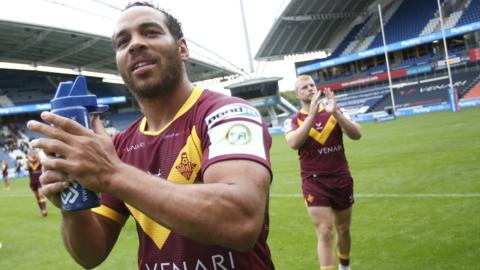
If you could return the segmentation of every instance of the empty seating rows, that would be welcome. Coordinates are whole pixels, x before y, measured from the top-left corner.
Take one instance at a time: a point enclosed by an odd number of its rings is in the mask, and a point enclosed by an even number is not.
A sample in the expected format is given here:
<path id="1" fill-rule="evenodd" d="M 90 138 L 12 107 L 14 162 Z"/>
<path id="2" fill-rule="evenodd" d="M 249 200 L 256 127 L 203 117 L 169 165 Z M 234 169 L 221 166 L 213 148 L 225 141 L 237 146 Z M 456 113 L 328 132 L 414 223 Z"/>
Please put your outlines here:
<path id="1" fill-rule="evenodd" d="M 127 128 L 129 124 L 130 124 L 135 120 L 139 118 L 142 114 L 140 111 L 132 111 L 134 112 L 114 113 L 107 113 L 105 117 L 107 121 L 108 119 L 108 124 L 118 130 L 123 130 Z"/>
<path id="2" fill-rule="evenodd" d="M 432 1 L 404 0 L 394 12 L 392 17 L 388 20 L 384 17 L 386 40 L 389 44 L 416 37 L 422 34 L 426 34 L 440 30 L 440 22 L 438 19 L 438 7 L 436 1 Z M 372 18 L 372 15 L 365 18 L 363 22 L 353 27 L 352 29 L 340 43 L 329 58 L 334 58 L 339 56 L 350 46 L 354 45 L 353 51 L 348 49 L 348 53 L 383 46 L 382 34 L 376 25 L 377 30 L 372 37 L 373 41 L 365 42 L 366 36 L 357 36 L 362 31 L 368 20 Z M 446 17 L 444 21 L 446 29 L 447 28 L 463 25 L 479 21 L 480 17 L 480 1 L 476 0 L 469 0 L 465 9 L 454 11 L 448 14 L 444 14 Z M 366 42 L 366 47 L 358 46 Z M 443 7 L 445 4 L 446 1 L 441 1 Z"/>
<path id="3" fill-rule="evenodd" d="M 480 1 L 476 0 L 471 0 L 469 5 L 468 5 L 464 11 L 462 16 L 458 22 L 457 25 L 463 25 L 472 23 L 478 21 L 480 18 Z"/>
<path id="4" fill-rule="evenodd" d="M 337 95 L 336 98 L 337 105 L 344 109 L 351 114 L 364 113 L 366 112 L 375 105 L 386 96 L 389 92 L 387 88 L 381 88 L 377 89 L 362 91 L 354 91 L 345 94 Z"/>
<path id="5" fill-rule="evenodd" d="M 449 101 L 448 91 L 450 86 L 448 78 L 443 77 L 436 80 L 433 77 L 434 81 L 428 80 L 421 81 L 414 84 L 394 89 L 394 98 L 396 107 L 401 108 L 436 103 Z M 452 76 L 454 87 L 458 93 L 460 98 L 468 92 L 468 90 L 475 86 L 475 82 L 478 80 L 479 74 L 478 70 L 470 70 L 465 72 L 455 73 Z M 392 106 L 391 105 L 390 93 L 388 97 L 375 106 L 371 111 L 382 111 Z"/>
<path id="6" fill-rule="evenodd" d="M 385 26 L 385 32 L 387 43 L 393 43 L 418 36 L 437 10 L 437 5 L 435 1 L 404 0 L 401 5 L 393 16 Z M 369 48 L 379 47 L 383 45 L 382 34 L 378 33 Z"/>
<path id="7" fill-rule="evenodd" d="M 363 27 L 366 21 L 364 21 L 364 23 L 362 23 L 355 25 L 352 29 L 339 45 L 337 47 L 333 53 L 328 57 L 331 58 L 335 58 L 341 55 L 342 53 L 353 40 L 355 40 L 355 38 L 358 33 L 362 28 Z"/>

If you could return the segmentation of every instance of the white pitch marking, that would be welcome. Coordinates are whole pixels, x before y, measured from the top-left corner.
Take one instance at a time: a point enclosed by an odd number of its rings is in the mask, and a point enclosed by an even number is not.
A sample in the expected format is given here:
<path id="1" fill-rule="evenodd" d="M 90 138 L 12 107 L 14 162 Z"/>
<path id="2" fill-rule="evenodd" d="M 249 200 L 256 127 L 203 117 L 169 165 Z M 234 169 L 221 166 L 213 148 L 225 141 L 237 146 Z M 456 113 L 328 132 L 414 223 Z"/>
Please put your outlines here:
<path id="1" fill-rule="evenodd" d="M 10 193 L 6 194 L 2 194 L 0 191 L 0 198 L 5 197 L 32 197 L 35 195 L 31 194 L 12 194 Z"/>
<path id="2" fill-rule="evenodd" d="M 467 193 L 463 194 L 459 193 L 439 193 L 411 194 L 407 194 L 391 193 L 393 194 L 385 193 L 361 193 L 359 194 L 354 194 L 354 197 L 379 198 L 397 197 L 400 198 L 429 198 L 433 197 L 437 198 L 476 198 L 480 197 L 480 193 Z M 271 197 L 303 197 L 303 194 L 270 194 Z"/>

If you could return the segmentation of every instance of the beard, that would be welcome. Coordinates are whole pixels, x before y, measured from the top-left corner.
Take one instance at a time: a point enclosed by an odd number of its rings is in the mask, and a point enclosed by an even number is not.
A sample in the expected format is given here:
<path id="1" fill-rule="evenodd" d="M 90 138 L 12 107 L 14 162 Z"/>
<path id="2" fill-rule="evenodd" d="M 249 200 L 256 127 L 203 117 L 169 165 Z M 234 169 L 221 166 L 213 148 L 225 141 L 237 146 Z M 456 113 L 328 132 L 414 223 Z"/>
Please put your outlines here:
<path id="1" fill-rule="evenodd" d="M 137 82 L 131 79 L 125 80 L 125 83 L 131 93 L 138 99 L 153 99 L 166 96 L 173 92 L 182 79 L 184 68 L 183 62 L 180 58 L 176 51 L 172 51 L 165 56 L 161 64 L 161 73 L 155 76 L 151 82 L 147 81 Z"/>

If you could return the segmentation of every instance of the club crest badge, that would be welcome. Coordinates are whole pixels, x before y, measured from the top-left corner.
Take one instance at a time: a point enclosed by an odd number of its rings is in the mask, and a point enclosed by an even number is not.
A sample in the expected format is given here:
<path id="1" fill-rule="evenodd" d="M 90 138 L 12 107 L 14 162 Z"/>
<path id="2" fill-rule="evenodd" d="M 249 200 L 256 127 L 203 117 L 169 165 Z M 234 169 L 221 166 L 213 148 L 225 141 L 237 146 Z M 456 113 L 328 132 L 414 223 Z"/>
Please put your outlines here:
<path id="1" fill-rule="evenodd" d="M 195 164 L 190 161 L 186 152 L 182 152 L 181 155 L 181 159 L 180 164 L 176 165 L 175 167 L 180 173 L 183 176 L 188 180 L 189 180 L 197 164 Z"/>

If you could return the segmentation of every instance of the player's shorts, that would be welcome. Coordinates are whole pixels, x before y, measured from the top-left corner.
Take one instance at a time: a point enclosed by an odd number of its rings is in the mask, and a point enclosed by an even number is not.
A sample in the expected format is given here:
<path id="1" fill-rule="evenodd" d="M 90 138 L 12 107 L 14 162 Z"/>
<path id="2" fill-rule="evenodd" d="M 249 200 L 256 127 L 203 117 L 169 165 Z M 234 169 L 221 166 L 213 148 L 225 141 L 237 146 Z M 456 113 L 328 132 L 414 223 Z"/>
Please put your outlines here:
<path id="1" fill-rule="evenodd" d="M 314 207 L 319 206 L 330 207 L 334 209 L 341 210 L 349 208 L 354 203 L 353 190 L 353 180 L 350 175 L 334 176 L 320 176 L 314 174 L 302 180 L 302 188 L 305 201 L 308 207 Z"/>
<path id="2" fill-rule="evenodd" d="M 7 178 L 8 176 L 8 172 L 6 173 L 2 173 L 3 179 Z"/>
<path id="3" fill-rule="evenodd" d="M 32 191 L 36 191 L 41 188 L 41 184 L 38 180 L 36 181 L 30 181 L 30 188 Z"/>

